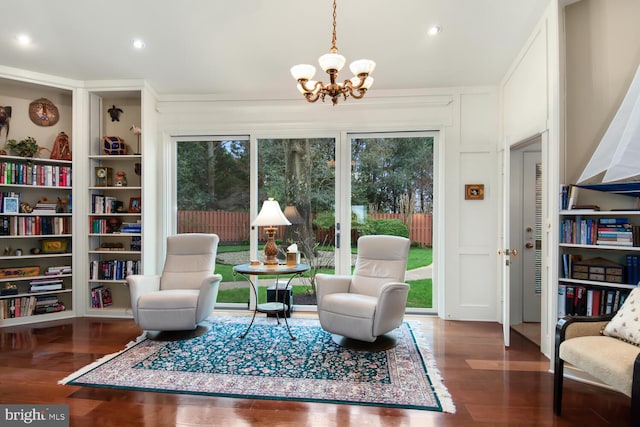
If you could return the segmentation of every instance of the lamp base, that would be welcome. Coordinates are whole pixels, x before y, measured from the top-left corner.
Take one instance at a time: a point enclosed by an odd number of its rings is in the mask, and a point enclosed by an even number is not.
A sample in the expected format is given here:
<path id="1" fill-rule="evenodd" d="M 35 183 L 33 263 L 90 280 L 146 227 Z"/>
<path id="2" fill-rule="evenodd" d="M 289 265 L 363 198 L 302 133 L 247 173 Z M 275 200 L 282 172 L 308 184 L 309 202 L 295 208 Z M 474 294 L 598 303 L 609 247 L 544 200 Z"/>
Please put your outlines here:
<path id="1" fill-rule="evenodd" d="M 278 252 L 278 248 L 276 244 L 274 239 L 276 232 L 277 228 L 273 227 L 268 227 L 265 229 L 267 236 L 267 241 L 264 248 L 265 258 L 264 265 L 278 265 L 279 261 L 277 260 L 276 256 Z"/>

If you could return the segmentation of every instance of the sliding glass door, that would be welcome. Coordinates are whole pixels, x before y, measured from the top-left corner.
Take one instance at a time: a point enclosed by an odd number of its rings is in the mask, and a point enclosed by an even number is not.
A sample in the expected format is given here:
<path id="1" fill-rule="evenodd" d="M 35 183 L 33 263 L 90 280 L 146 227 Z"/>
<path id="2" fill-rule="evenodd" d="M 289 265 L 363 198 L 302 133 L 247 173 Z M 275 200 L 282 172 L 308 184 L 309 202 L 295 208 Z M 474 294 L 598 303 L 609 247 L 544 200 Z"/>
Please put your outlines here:
<path id="1" fill-rule="evenodd" d="M 177 178 L 176 191 L 177 233 L 212 232 L 221 236 L 216 269 L 224 277 L 217 303 L 246 307 L 251 298 L 247 283 L 233 276 L 232 269 L 234 265 L 261 258 L 265 238 L 263 230 L 251 231 L 252 206 L 254 216 L 268 197 L 277 200 L 292 226 L 279 226 L 276 237 L 282 261 L 289 246 L 296 245 L 302 261 L 312 267 L 307 276 L 293 283 L 293 299 L 296 306 L 315 306 L 315 275 L 320 272 L 349 274 L 355 261 L 358 237 L 368 234 L 403 234 L 412 240 L 407 280 L 412 285 L 408 307 L 419 309 L 435 309 L 431 268 L 433 254 L 432 235 L 432 217 L 434 201 L 434 150 L 437 134 L 424 132 L 405 132 L 401 133 L 340 134 L 335 136 L 307 137 L 281 137 L 276 134 L 265 137 L 205 137 L 176 139 Z M 252 231 L 257 237 L 257 244 L 252 242 Z"/>
<path id="2" fill-rule="evenodd" d="M 411 286 L 407 308 L 427 309 L 435 308 L 433 292 L 432 271 L 433 247 L 432 218 L 434 202 L 434 142 L 437 135 L 433 133 L 419 132 L 402 132 L 400 133 L 383 133 L 349 134 L 351 174 L 350 202 L 351 210 L 351 241 L 354 248 L 358 236 L 368 234 L 388 234 L 405 236 L 411 239 L 411 246 L 406 279 Z"/>

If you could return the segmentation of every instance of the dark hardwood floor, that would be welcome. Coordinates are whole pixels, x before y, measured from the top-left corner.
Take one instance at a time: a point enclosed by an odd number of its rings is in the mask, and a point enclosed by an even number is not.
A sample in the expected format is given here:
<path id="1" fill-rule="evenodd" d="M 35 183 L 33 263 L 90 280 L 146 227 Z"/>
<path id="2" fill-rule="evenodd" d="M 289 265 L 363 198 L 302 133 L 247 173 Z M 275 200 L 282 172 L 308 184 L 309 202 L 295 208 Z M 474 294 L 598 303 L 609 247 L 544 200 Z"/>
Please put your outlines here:
<path id="1" fill-rule="evenodd" d="M 455 414 L 358 406 L 214 397 L 130 391 L 62 385 L 56 383 L 69 374 L 103 356 L 120 350 L 142 332 L 131 320 L 84 318 L 58 322 L 0 329 L 0 404 L 66 404 L 70 406 L 71 426 L 252 426 L 505 426 L 629 426 L 629 399 L 622 394 L 565 379 L 565 398 L 562 417 L 554 416 L 552 410 L 552 375 L 548 372 L 549 364 L 536 345 L 514 333 L 511 348 L 502 347 L 501 326 L 495 323 L 446 321 L 437 318 L 409 316 L 419 320 L 457 409 Z"/>

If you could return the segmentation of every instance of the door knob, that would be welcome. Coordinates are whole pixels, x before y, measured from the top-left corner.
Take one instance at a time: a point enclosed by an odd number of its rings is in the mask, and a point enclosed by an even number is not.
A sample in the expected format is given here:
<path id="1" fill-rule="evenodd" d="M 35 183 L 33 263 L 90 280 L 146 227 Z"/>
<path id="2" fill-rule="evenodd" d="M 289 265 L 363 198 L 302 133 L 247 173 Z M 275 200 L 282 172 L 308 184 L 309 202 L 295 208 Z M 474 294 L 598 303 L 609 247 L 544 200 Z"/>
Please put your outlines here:
<path id="1" fill-rule="evenodd" d="M 526 248 L 528 249 L 532 249 L 534 247 L 533 243 L 529 242 L 528 241 L 525 245 Z"/>

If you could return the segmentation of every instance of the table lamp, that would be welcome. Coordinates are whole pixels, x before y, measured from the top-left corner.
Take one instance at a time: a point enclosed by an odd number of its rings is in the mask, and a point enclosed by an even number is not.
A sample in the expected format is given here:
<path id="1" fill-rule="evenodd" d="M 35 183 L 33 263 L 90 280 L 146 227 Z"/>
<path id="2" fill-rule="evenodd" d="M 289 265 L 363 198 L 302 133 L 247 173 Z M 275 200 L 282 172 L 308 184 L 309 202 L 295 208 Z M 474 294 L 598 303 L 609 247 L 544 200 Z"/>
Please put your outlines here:
<path id="1" fill-rule="evenodd" d="M 272 198 L 270 198 L 264 202 L 260 212 L 253 222 L 251 226 L 264 226 L 267 236 L 267 241 L 264 247 L 265 258 L 264 265 L 277 265 L 278 263 L 276 256 L 279 251 L 274 239 L 277 228 L 274 226 L 285 225 L 291 225 L 291 222 L 286 218 L 281 209 L 279 203 Z"/>

